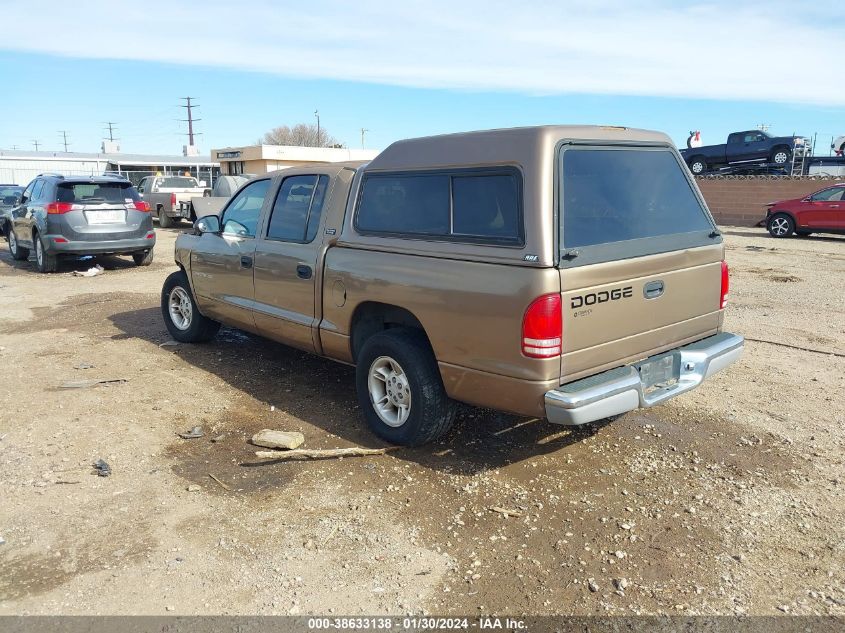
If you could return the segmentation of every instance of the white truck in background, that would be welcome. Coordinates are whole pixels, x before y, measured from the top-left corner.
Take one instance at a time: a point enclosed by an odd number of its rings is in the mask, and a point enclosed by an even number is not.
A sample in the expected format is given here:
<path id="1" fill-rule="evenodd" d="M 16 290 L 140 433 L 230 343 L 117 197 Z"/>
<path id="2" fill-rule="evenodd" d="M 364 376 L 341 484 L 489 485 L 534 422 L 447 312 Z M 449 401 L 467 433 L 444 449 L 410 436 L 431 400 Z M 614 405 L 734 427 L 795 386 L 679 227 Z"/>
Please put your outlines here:
<path id="1" fill-rule="evenodd" d="M 149 205 L 154 218 L 157 218 L 161 228 L 169 228 L 184 219 L 191 220 L 190 215 L 183 215 L 181 202 L 189 202 L 193 196 L 203 196 L 206 187 L 206 183 L 189 176 L 157 175 L 145 177 L 137 187 L 138 192 Z"/>
<path id="2" fill-rule="evenodd" d="M 255 174 L 243 174 L 239 175 L 226 175 L 218 177 L 212 189 L 205 189 L 202 196 L 195 196 L 186 201 L 180 201 L 180 215 L 193 221 L 199 218 L 210 215 L 218 215 L 228 201 L 240 187 L 252 178 Z"/>

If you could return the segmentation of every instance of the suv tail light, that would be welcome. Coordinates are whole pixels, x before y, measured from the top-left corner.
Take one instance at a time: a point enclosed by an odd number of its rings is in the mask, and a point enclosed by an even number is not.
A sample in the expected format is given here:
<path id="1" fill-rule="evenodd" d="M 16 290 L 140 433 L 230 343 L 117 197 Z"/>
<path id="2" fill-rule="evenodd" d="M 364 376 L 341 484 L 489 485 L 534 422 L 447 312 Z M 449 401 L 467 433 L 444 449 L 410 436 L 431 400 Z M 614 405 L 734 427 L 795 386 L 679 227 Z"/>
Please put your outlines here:
<path id="1" fill-rule="evenodd" d="M 553 293 L 538 297 L 528 307 L 524 315 L 522 329 L 522 351 L 524 355 L 533 358 L 550 358 L 560 356 L 562 348 L 562 305 L 560 293 Z"/>
<path id="2" fill-rule="evenodd" d="M 720 309 L 725 309 L 728 301 L 729 291 L 729 269 L 726 261 L 721 261 L 721 290 Z"/>
<path id="3" fill-rule="evenodd" d="M 170 200 L 171 207 L 175 207 L 177 205 L 177 201 L 175 193 L 171 193 Z"/>
<path id="4" fill-rule="evenodd" d="M 52 202 L 47 204 L 46 209 L 48 214 L 63 214 L 72 211 L 74 207 L 74 204 L 69 202 Z"/>
<path id="5" fill-rule="evenodd" d="M 139 211 L 148 212 L 150 211 L 150 206 L 148 202 L 142 201 L 134 201 L 134 208 Z"/>

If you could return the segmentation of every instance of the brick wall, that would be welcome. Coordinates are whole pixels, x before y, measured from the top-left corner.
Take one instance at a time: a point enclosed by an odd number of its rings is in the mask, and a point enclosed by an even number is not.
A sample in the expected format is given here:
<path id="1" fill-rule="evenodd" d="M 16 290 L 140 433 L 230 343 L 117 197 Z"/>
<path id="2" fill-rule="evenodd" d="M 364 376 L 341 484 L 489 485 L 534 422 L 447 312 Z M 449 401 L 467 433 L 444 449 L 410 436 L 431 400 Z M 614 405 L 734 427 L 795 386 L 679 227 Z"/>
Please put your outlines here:
<path id="1" fill-rule="evenodd" d="M 841 182 L 843 178 L 748 176 L 702 176 L 695 179 L 718 225 L 754 226 L 765 217 L 767 203 L 780 200 L 802 197 L 837 182 Z"/>

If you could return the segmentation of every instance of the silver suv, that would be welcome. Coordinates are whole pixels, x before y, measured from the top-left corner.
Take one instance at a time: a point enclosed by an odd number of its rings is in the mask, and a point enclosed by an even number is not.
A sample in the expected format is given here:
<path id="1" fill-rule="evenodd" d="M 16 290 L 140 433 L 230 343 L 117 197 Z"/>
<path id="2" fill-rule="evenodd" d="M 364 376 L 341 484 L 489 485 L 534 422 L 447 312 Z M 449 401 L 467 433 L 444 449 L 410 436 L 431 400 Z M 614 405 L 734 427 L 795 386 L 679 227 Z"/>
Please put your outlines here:
<path id="1" fill-rule="evenodd" d="M 27 260 L 31 250 L 35 250 L 37 269 L 43 273 L 56 272 L 61 255 L 130 254 L 137 266 L 148 266 L 152 261 L 156 239 L 148 204 L 142 200 L 132 184 L 124 178 L 111 176 L 70 177 L 54 174 L 41 174 L 26 187 L 18 204 L 12 209 L 8 234 L 9 247 L 14 260 Z"/>

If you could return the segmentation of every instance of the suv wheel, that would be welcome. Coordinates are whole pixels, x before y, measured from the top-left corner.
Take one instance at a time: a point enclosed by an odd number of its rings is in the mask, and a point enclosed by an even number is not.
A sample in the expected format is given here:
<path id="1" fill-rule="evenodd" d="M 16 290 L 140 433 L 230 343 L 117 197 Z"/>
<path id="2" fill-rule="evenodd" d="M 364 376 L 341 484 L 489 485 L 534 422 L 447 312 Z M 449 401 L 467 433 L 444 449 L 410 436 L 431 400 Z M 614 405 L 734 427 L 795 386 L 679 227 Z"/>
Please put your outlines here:
<path id="1" fill-rule="evenodd" d="M 172 337 L 179 342 L 188 343 L 197 343 L 211 341 L 220 329 L 220 323 L 205 317 L 200 313 L 194 300 L 186 274 L 180 270 L 169 275 L 164 282 L 161 295 L 161 308 L 166 327 Z"/>
<path id="2" fill-rule="evenodd" d="M 153 249 L 139 253 L 133 253 L 132 258 L 134 262 L 137 266 L 148 266 L 152 263 L 153 259 Z"/>
<path id="3" fill-rule="evenodd" d="M 13 259 L 19 261 L 24 261 L 28 259 L 30 250 L 19 245 L 16 235 L 11 227 L 9 228 L 8 237 L 9 248 Z"/>
<path id="4" fill-rule="evenodd" d="M 776 213 L 770 217 L 767 223 L 767 228 L 771 236 L 777 238 L 785 238 L 791 236 L 794 231 L 795 227 L 793 219 L 787 213 Z"/>
<path id="5" fill-rule="evenodd" d="M 366 341 L 357 360 L 356 373 L 357 396 L 370 429 L 381 438 L 393 444 L 416 446 L 431 442 L 446 433 L 454 421 L 456 405 L 446 394 L 435 358 L 425 337 L 417 331 L 405 328 L 396 328 L 373 336 Z"/>
<path id="6" fill-rule="evenodd" d="M 783 165 L 787 163 L 790 156 L 789 151 L 783 148 L 780 148 L 775 151 L 772 156 L 772 163 L 779 165 Z"/>
<path id="7" fill-rule="evenodd" d="M 38 271 L 42 273 L 50 273 L 55 272 L 58 268 L 58 256 L 47 252 L 40 235 L 39 236 L 36 232 L 33 237 L 34 247 L 35 245 L 36 263 Z"/>

